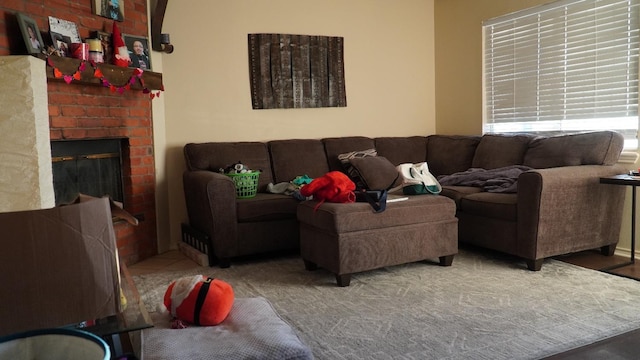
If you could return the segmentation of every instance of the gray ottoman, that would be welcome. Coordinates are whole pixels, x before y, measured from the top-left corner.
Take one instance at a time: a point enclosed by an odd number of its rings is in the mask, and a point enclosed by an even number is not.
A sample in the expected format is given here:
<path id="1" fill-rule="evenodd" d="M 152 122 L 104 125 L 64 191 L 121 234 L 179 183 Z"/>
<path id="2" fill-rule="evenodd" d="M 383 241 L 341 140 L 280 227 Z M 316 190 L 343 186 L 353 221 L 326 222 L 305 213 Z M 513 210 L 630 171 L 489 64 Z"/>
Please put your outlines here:
<path id="1" fill-rule="evenodd" d="M 381 213 L 373 213 L 369 203 L 324 203 L 316 209 L 317 201 L 306 201 L 298 205 L 297 216 L 300 227 L 300 242 L 301 254 L 307 270 L 313 270 L 319 266 L 335 274 L 338 286 L 349 286 L 351 274 L 383 267 L 424 260 L 438 258 L 441 266 L 449 266 L 458 250 L 456 209 L 454 201 L 444 196 L 432 195 L 415 195 L 404 201 L 388 203 L 385 211 Z"/>

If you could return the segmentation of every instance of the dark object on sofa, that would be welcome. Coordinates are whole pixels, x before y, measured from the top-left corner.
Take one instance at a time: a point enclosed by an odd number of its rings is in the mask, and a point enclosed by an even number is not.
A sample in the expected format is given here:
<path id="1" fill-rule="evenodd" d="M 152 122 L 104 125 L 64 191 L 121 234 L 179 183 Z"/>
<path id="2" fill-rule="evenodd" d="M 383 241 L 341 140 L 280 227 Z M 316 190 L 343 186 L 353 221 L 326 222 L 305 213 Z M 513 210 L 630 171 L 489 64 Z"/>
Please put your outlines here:
<path id="1" fill-rule="evenodd" d="M 623 147 L 623 137 L 612 130 L 550 137 L 492 134 L 481 136 L 456 136 L 442 135 L 369 138 L 365 137 L 277 140 L 266 142 L 191 143 L 184 146 L 187 169 L 183 176 L 186 201 L 190 225 L 210 236 L 212 251 L 223 266 L 228 266 L 232 257 L 299 247 L 299 230 L 296 213 L 299 202 L 290 196 L 266 193 L 267 183 L 287 182 L 304 173 L 313 179 L 333 170 L 344 170 L 338 156 L 347 152 L 374 149 L 393 164 L 427 162 L 433 176 L 448 175 L 474 168 L 494 169 L 514 165 L 524 165 L 535 169 L 523 173 L 518 177 L 516 193 L 488 193 L 478 187 L 460 186 L 444 186 L 441 195 L 455 200 L 459 241 L 525 258 L 528 269 L 539 270 L 545 258 L 599 247 L 604 255 L 612 255 L 618 242 L 625 192 L 625 188 L 599 185 L 599 178 L 626 172 L 624 167 L 616 164 Z M 228 177 L 217 173 L 217 169 L 233 162 L 240 158 L 250 168 L 262 169 L 256 198 L 236 199 L 233 184 Z"/>

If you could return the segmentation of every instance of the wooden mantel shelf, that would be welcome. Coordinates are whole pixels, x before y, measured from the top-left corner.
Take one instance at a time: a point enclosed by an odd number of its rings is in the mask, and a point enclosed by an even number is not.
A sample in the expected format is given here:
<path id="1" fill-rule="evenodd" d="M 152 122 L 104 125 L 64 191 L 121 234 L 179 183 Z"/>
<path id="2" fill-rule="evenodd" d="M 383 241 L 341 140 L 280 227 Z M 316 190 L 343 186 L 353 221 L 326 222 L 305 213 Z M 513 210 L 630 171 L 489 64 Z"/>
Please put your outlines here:
<path id="1" fill-rule="evenodd" d="M 133 74 L 134 68 L 126 68 L 108 64 L 96 64 L 101 71 L 105 79 L 115 86 L 125 86 L 129 81 Z M 71 58 L 53 56 L 49 56 L 55 66 L 65 75 L 73 75 L 80 67 L 82 60 Z M 94 69 L 90 62 L 86 62 L 85 68 L 81 73 L 81 80 L 74 79 L 72 83 L 78 83 L 90 85 L 103 86 L 101 79 L 94 76 Z M 150 90 L 159 90 L 163 89 L 162 82 L 162 74 L 150 71 L 144 71 L 142 75 L 142 79 L 146 88 Z M 54 72 L 54 68 L 47 65 L 46 68 L 47 78 L 52 80 L 61 81 L 65 81 L 62 77 L 56 78 Z M 139 80 L 137 80 L 131 86 L 132 89 L 144 89 Z"/>

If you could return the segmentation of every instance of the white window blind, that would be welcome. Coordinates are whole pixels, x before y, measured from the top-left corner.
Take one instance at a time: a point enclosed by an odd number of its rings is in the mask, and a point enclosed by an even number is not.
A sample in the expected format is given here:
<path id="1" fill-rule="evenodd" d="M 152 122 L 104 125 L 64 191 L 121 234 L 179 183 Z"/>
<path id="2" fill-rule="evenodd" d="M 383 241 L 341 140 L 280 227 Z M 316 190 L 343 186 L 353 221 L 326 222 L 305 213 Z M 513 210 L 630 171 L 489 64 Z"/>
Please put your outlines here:
<path id="1" fill-rule="evenodd" d="M 625 137 L 625 148 L 637 148 L 638 114 L 638 58 L 640 13 L 639 0 L 562 0 L 489 20 L 483 23 L 484 132 L 520 132 L 554 134 L 568 132 L 609 129 L 620 131 Z"/>

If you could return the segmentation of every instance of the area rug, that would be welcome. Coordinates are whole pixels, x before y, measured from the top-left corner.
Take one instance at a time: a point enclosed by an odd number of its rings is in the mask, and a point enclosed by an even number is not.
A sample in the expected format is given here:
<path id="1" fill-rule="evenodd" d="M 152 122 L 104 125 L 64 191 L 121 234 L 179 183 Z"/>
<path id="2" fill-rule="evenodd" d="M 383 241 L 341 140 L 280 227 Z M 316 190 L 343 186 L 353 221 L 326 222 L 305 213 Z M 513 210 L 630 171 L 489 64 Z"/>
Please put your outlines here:
<path id="1" fill-rule="evenodd" d="M 546 260 L 539 272 L 528 271 L 519 260 L 470 250 L 461 250 L 450 267 L 439 267 L 436 262 L 422 262 L 384 268 L 353 275 L 350 287 L 337 287 L 334 276 L 325 270 L 306 271 L 298 255 L 235 263 L 229 268 L 201 267 L 188 271 L 159 273 L 133 277 L 149 312 L 155 312 L 170 281 L 185 275 L 202 274 L 224 280 L 232 284 L 237 298 L 262 296 L 270 301 L 278 313 L 294 328 L 301 339 L 311 348 L 316 359 L 510 359 L 538 359 L 584 345 L 640 327 L 640 282 L 552 260 Z"/>

